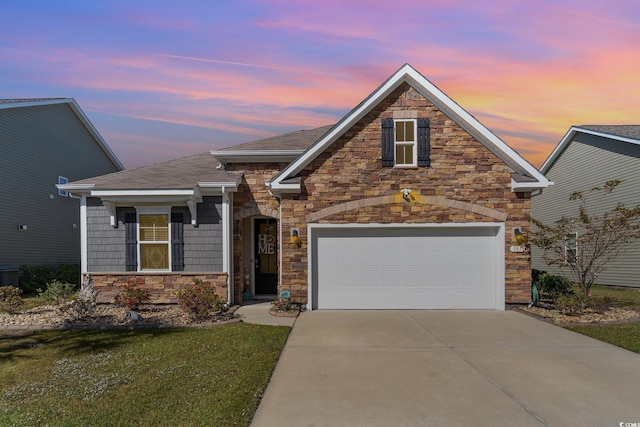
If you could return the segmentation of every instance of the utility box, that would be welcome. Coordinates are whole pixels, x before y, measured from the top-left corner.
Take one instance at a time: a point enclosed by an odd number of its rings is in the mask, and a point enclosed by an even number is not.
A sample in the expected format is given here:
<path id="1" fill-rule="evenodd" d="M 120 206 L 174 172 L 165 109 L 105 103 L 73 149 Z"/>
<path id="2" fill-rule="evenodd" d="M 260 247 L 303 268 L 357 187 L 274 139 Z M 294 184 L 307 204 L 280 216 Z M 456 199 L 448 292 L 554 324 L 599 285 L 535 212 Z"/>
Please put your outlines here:
<path id="1" fill-rule="evenodd" d="M 0 270 L 0 286 L 13 286 L 18 287 L 19 277 L 19 270 Z"/>

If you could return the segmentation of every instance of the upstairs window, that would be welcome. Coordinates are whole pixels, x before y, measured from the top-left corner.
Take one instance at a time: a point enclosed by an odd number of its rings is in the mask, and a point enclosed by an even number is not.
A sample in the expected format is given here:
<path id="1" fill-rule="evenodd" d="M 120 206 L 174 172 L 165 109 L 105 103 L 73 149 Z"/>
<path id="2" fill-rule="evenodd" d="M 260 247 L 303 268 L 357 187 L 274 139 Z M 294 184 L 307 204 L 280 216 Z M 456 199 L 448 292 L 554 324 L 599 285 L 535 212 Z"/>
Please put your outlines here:
<path id="1" fill-rule="evenodd" d="M 381 158 L 383 167 L 426 167 L 430 166 L 430 120 L 426 118 L 419 118 L 417 119 L 382 119 L 382 154 Z"/>
<path id="2" fill-rule="evenodd" d="M 395 167 L 412 167 L 416 166 L 416 143 L 415 120 L 404 120 L 400 121 L 395 121 Z"/>

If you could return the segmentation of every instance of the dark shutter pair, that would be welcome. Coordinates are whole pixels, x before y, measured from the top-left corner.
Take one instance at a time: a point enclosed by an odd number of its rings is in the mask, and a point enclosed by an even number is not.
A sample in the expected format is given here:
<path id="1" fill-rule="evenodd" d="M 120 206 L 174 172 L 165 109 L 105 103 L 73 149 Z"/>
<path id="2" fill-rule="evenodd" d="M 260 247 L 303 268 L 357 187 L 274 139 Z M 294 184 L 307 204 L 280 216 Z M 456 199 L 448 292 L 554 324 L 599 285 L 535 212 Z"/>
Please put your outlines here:
<path id="1" fill-rule="evenodd" d="M 417 121 L 417 165 L 420 167 L 426 167 L 430 166 L 430 120 L 427 118 L 419 118 Z M 395 128 L 393 119 L 382 119 L 382 167 L 393 167 L 395 155 L 394 153 L 395 147 Z"/>
<path id="2" fill-rule="evenodd" d="M 171 213 L 171 251 L 172 255 L 171 266 L 171 271 L 184 271 L 184 250 L 183 213 Z M 125 225 L 126 265 L 126 271 L 137 271 L 138 267 L 137 254 L 137 216 L 135 212 L 127 212 L 125 215 Z"/>

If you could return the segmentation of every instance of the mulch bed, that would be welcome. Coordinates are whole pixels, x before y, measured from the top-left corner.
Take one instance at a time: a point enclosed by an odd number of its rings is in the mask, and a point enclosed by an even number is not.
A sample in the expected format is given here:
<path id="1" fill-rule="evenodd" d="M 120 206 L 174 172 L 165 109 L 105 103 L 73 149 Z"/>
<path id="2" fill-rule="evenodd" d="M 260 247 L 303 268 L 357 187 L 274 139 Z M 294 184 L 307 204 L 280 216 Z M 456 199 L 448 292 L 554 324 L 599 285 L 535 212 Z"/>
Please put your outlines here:
<path id="1" fill-rule="evenodd" d="M 603 312 L 598 312 L 587 310 L 581 315 L 575 316 L 564 314 L 560 311 L 550 306 L 535 306 L 531 307 L 517 307 L 513 309 L 547 322 L 560 326 L 597 325 L 619 324 L 635 322 L 640 322 L 640 311 L 632 310 L 613 307 Z"/>

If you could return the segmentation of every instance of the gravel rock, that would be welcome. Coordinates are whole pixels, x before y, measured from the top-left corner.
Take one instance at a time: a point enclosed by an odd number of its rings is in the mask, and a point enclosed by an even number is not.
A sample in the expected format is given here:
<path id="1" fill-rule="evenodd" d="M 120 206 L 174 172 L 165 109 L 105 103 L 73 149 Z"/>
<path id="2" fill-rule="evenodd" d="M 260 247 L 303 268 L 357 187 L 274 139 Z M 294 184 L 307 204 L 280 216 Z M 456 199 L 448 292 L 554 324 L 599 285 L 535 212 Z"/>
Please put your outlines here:
<path id="1" fill-rule="evenodd" d="M 558 325 L 581 324 L 603 324 L 624 323 L 634 321 L 640 321 L 640 314 L 638 311 L 619 308 L 611 308 L 604 312 L 600 313 L 587 310 L 580 316 L 574 316 L 566 315 L 557 310 L 552 308 L 537 307 L 521 307 L 520 310 L 534 315 L 550 321 Z"/>
<path id="2" fill-rule="evenodd" d="M 12 315 L 6 314 L 0 314 L 0 329 L 55 329 L 78 328 L 100 328 L 104 329 L 115 328 L 166 327 L 195 326 L 209 326 L 241 320 L 234 313 L 235 309 L 233 306 L 229 311 L 219 313 L 213 316 L 205 322 L 192 322 L 189 318 L 178 306 L 170 305 L 145 305 L 136 312 L 140 315 L 138 320 L 130 320 L 133 316 L 126 316 L 127 309 L 120 307 L 105 305 L 99 305 L 88 317 L 82 320 L 75 320 L 54 306 L 41 306 Z"/>

